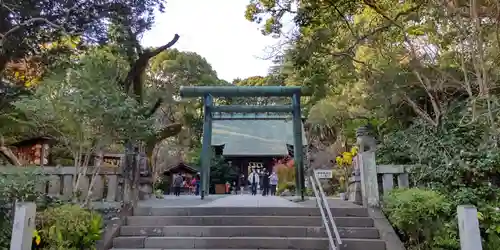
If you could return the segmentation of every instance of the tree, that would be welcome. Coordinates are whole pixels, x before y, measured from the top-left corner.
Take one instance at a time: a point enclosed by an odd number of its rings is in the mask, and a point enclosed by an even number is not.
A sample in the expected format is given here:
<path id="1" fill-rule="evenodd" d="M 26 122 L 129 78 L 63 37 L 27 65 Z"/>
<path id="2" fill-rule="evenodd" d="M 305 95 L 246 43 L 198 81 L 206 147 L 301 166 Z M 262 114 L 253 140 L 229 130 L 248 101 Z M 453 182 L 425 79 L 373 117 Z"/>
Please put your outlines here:
<path id="1" fill-rule="evenodd" d="M 159 119 L 162 124 L 172 124 L 179 123 L 185 125 L 184 130 L 179 139 L 188 141 L 180 143 L 190 148 L 200 141 L 202 128 L 202 106 L 200 100 L 184 100 L 179 103 L 179 90 L 181 86 L 219 85 L 224 83 L 217 77 L 217 74 L 207 60 L 194 52 L 181 52 L 175 49 L 167 51 L 161 53 L 153 59 L 147 72 L 148 77 L 147 86 L 147 90 L 150 94 L 150 98 L 162 98 L 166 101 L 160 106 Z"/>
<path id="2" fill-rule="evenodd" d="M 491 66 L 498 67 L 498 62 L 485 52 L 495 50 L 494 36 L 485 34 L 499 33 L 492 30 L 495 20 L 481 22 L 479 18 L 490 15 L 485 9 L 492 3 L 477 3 L 469 9 L 475 15 L 464 15 L 465 5 L 448 4 L 437 1 L 410 1 L 403 3 L 389 0 L 375 3 L 371 1 L 259 1 L 255 0 L 247 7 L 246 18 L 255 22 L 265 22 L 263 34 L 281 34 L 282 20 L 288 15 L 294 15 L 294 23 L 298 26 L 284 57 L 283 66 L 288 61 L 294 68 L 292 77 L 314 90 L 313 103 L 328 96 L 355 90 L 352 86 L 364 85 L 365 93 L 358 98 L 363 100 L 370 110 L 377 108 L 383 119 L 403 111 L 409 116 L 421 117 L 435 127 L 439 126 L 442 116 L 446 111 L 449 101 L 460 93 L 470 96 L 487 96 L 485 103 L 490 123 L 494 123 L 491 113 L 492 102 L 490 94 L 490 88 L 484 79 L 495 79 Z M 485 60 L 489 60 L 493 64 L 488 64 Z"/>
<path id="3" fill-rule="evenodd" d="M 215 189 L 215 184 L 225 184 L 226 182 L 230 182 L 235 180 L 239 177 L 237 173 L 232 166 L 227 163 L 222 156 L 214 156 L 212 160 L 210 172 L 210 185 L 211 189 Z"/>
<path id="4" fill-rule="evenodd" d="M 186 155 L 200 144 L 202 129 L 202 106 L 200 100 L 184 100 L 180 101 L 179 90 L 181 86 L 212 85 L 216 85 L 225 84 L 222 80 L 218 79 L 217 75 L 205 58 L 193 52 L 182 52 L 175 49 L 163 51 L 153 58 L 145 72 L 144 83 L 144 101 L 149 104 L 154 103 L 158 105 L 157 110 L 153 115 L 156 121 L 157 127 L 172 127 L 176 129 L 165 137 L 158 137 L 146 144 L 146 152 L 152 163 L 153 175 L 156 176 L 163 172 L 166 167 L 176 164 L 186 159 Z"/>
<path id="5" fill-rule="evenodd" d="M 40 49 L 39 45 L 59 40 L 63 36 L 70 35 L 82 35 L 82 43 L 103 43 L 108 40 L 108 23 L 120 22 L 125 24 L 134 35 L 138 35 L 150 28 L 154 20 L 153 16 L 155 8 L 163 12 L 165 2 L 161 0 L 133 1 L 128 0 L 108 1 L 71 0 L 67 1 L 56 0 L 32 1 L 24 1 L 20 3 L 16 1 L 8 0 L 0 2 L 0 74 L 8 62 L 15 62 L 29 55 L 37 55 Z"/>
<path id="6" fill-rule="evenodd" d="M 276 60 L 278 73 L 287 78 L 286 82 L 295 81 L 313 90 L 308 119 L 310 134 L 320 146 L 335 145 L 340 140 L 353 144 L 354 128 L 363 123 L 371 123 L 380 141 L 377 159 L 384 163 L 423 164 L 413 172 L 416 186 L 426 186 L 446 194 L 453 204 L 474 204 L 490 218 L 482 221 L 482 230 L 485 244 L 496 250 L 500 236 L 490 228 L 496 228 L 498 223 L 489 221 L 498 215 L 490 209 L 497 206 L 499 185 L 497 181 L 499 148 L 498 91 L 500 62 L 497 57 L 500 43 L 498 11 L 498 3 L 494 1 L 403 1 L 387 0 L 377 1 L 359 0 L 355 1 L 281 0 L 271 1 L 251 0 L 245 16 L 249 21 L 262 23 L 264 35 L 283 36 L 289 44 L 283 49 L 284 55 Z M 446 236 L 439 240 L 427 238 L 422 241 L 433 242 L 433 246 L 415 245 L 411 240 L 405 243 L 415 249 L 445 248 L 454 250 L 458 244 L 454 238 Z M 289 34 L 283 33 L 283 24 L 291 15 L 296 28 Z M 438 228 L 447 235 L 456 234 L 453 227 Z M 399 229 L 405 235 L 412 233 Z M 323 152 L 331 152 L 325 146 Z"/>
<path id="7" fill-rule="evenodd" d="M 115 33 L 110 32 L 110 23 L 125 27 L 128 35 L 134 39 L 127 40 L 136 48 L 140 48 L 137 37 L 150 28 L 154 20 L 153 12 L 157 9 L 163 12 L 164 6 L 164 0 L 131 1 L 127 0 L 113 1 L 89 1 L 85 0 L 26 2 L 20 3 L 8 0 L 0 2 L 0 86 L 11 89 L 13 85 L 17 85 L 16 89 L 22 89 L 22 87 L 30 87 L 43 78 L 47 72 L 67 66 L 70 60 L 61 60 L 64 55 L 73 55 L 77 51 L 96 44 L 105 44 Z M 9 91 L 8 99 L 4 92 L 0 93 L 0 114 L 3 115 L 10 106 L 10 102 L 14 101 L 20 91 Z M 145 53 L 150 57 L 155 55 Z M 124 82 L 118 84 L 125 86 Z M 135 78 L 132 73 L 130 78 Z"/>
<path id="8" fill-rule="evenodd" d="M 215 184 L 225 184 L 226 182 L 230 182 L 235 180 L 238 178 L 238 174 L 232 166 L 226 162 L 223 156 L 217 156 L 213 151 L 210 167 L 211 165 L 210 172 L 210 190 L 215 190 Z M 189 162 L 198 167 L 201 167 L 201 147 L 196 147 L 188 156 Z"/>
<path id="9" fill-rule="evenodd" d="M 140 113 L 142 108 L 136 104 L 135 100 L 121 91 L 117 83 L 127 70 L 127 62 L 104 49 L 92 49 L 84 54 L 68 69 L 55 73 L 44 80 L 43 84 L 36 88 L 32 96 L 26 96 L 15 102 L 14 106 L 28 118 L 28 123 L 38 129 L 52 131 L 52 135 L 73 154 L 76 175 L 74 184 L 75 197 L 77 197 L 80 187 L 79 183 L 82 177 L 89 173 L 89 163 L 91 155 L 99 155 L 105 146 L 115 141 L 146 138 L 152 134 L 152 121 Z M 89 191 L 89 196 L 91 194 L 93 183 L 101 165 L 102 158 L 96 162 Z M 85 205 L 88 201 L 88 196 L 83 199 Z"/>
<path id="10" fill-rule="evenodd" d="M 241 86 L 282 86 L 286 84 L 275 77 L 271 73 L 267 76 L 254 76 L 243 79 L 236 78 L 232 81 L 232 85 Z M 227 104 L 246 105 L 268 105 L 282 103 L 286 103 L 290 101 L 286 99 L 281 97 L 239 97 L 235 98 L 228 98 Z"/>

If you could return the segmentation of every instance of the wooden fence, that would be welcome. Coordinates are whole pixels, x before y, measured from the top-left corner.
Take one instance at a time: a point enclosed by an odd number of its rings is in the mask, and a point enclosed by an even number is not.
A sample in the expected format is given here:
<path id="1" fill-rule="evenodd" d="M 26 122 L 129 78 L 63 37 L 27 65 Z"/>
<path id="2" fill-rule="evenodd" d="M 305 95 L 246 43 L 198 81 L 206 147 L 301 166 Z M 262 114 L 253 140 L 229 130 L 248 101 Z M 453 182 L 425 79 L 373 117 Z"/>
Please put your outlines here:
<path id="1" fill-rule="evenodd" d="M 76 172 L 75 171 L 75 167 L 35 167 L 48 176 L 45 181 L 40 182 L 37 186 L 38 191 L 65 200 L 71 199 L 73 194 L 73 185 Z M 90 201 L 104 201 L 111 202 L 122 201 L 123 192 L 122 191 L 122 187 L 123 183 L 121 175 L 120 168 L 114 167 L 101 167 L 98 171 L 90 197 Z M 89 167 L 86 175 L 80 178 L 79 189 L 81 193 L 80 197 L 86 197 L 94 171 L 94 167 Z M 0 174 L 10 173 L 14 167 L 0 167 Z M 15 167 L 19 169 L 24 167 Z"/>

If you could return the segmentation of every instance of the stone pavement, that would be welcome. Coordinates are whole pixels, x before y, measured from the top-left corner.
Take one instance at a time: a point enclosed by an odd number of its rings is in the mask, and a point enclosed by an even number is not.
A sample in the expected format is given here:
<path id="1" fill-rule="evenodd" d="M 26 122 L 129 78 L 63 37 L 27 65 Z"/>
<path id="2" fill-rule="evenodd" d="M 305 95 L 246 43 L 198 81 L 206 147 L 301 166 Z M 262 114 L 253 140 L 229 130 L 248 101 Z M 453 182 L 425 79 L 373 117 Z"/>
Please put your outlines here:
<path id="1" fill-rule="evenodd" d="M 306 197 L 306 201 L 300 201 L 299 197 L 289 196 L 290 197 L 268 196 L 264 196 L 258 195 L 254 196 L 246 194 L 240 194 L 238 195 L 212 195 L 206 196 L 204 200 L 201 200 L 199 196 L 189 195 L 182 195 L 178 197 L 171 195 L 164 196 L 163 199 L 152 198 L 148 200 L 140 201 L 138 205 L 141 207 L 194 207 L 198 206 L 207 207 L 318 207 L 314 197 Z M 347 201 L 343 201 L 335 197 L 329 197 L 327 198 L 330 208 L 357 208 L 362 207 Z M 96 209 L 109 209 L 120 208 L 120 202 L 93 202 L 92 207 Z"/>
<path id="2" fill-rule="evenodd" d="M 244 195 L 230 195 L 213 201 L 209 203 L 198 205 L 204 207 L 303 207 L 298 204 L 281 197 L 276 196 L 248 195 L 242 194 Z"/>
<path id="3" fill-rule="evenodd" d="M 148 200 L 140 201 L 138 205 L 142 207 L 192 207 L 201 205 L 206 204 L 225 197 L 230 195 L 213 195 L 205 196 L 203 201 L 200 197 L 201 196 L 187 195 L 176 196 L 170 195 L 165 195 L 163 199 L 152 198 Z"/>
<path id="4" fill-rule="evenodd" d="M 144 207 L 226 207 L 314 207 L 318 206 L 314 197 L 309 197 L 304 201 L 299 201 L 298 197 L 263 196 L 259 195 L 254 196 L 247 194 L 240 194 L 238 195 L 212 195 L 206 196 L 204 200 L 201 200 L 199 196 L 189 195 L 182 195 L 178 197 L 169 195 L 161 199 L 152 198 L 152 199 L 139 202 L 139 206 Z M 330 208 L 352 208 L 361 207 L 348 201 L 343 201 L 334 197 L 329 197 L 327 198 Z"/>
<path id="5" fill-rule="evenodd" d="M 195 207 L 199 206 L 204 207 L 303 207 L 301 205 L 281 197 L 273 196 L 267 196 L 257 195 L 255 196 L 243 194 L 244 195 L 210 195 L 201 200 L 199 196 L 183 195 L 177 197 L 175 196 L 166 196 L 162 199 L 157 199 L 155 198 L 139 202 L 139 206 L 144 207 Z"/>

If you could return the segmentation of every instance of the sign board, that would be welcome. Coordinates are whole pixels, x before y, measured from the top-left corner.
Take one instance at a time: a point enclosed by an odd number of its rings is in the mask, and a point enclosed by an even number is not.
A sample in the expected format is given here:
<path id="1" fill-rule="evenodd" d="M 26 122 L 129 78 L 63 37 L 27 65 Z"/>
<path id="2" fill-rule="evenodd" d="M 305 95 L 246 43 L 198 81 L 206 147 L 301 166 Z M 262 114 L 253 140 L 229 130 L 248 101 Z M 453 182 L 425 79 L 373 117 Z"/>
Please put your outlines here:
<path id="1" fill-rule="evenodd" d="M 333 170 L 323 170 L 319 169 L 314 171 L 316 176 L 320 179 L 331 179 L 333 176 Z"/>

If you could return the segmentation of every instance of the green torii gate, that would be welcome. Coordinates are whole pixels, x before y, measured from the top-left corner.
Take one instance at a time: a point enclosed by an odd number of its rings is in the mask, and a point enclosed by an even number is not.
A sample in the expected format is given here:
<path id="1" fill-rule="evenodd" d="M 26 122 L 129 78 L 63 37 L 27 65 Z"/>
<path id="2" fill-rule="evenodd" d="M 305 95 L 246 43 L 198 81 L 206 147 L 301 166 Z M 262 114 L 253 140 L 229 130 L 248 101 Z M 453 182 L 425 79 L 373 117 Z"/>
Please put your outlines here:
<path id="1" fill-rule="evenodd" d="M 263 113 L 267 112 L 278 113 L 292 113 L 294 144 L 294 161 L 296 177 L 296 195 L 304 199 L 305 184 L 303 152 L 302 129 L 301 110 L 300 97 L 307 94 L 302 87 L 268 86 L 181 86 L 180 91 L 181 98 L 203 97 L 204 109 L 203 139 L 202 144 L 201 167 L 201 200 L 208 194 L 209 188 L 210 168 L 211 156 L 212 152 L 211 147 L 213 113 Z M 292 105 L 213 105 L 213 97 L 290 97 Z M 287 119 L 283 116 L 255 116 L 250 119 L 255 120 Z M 220 116 L 214 118 L 217 120 L 234 120 L 249 119 L 239 116 Z"/>

